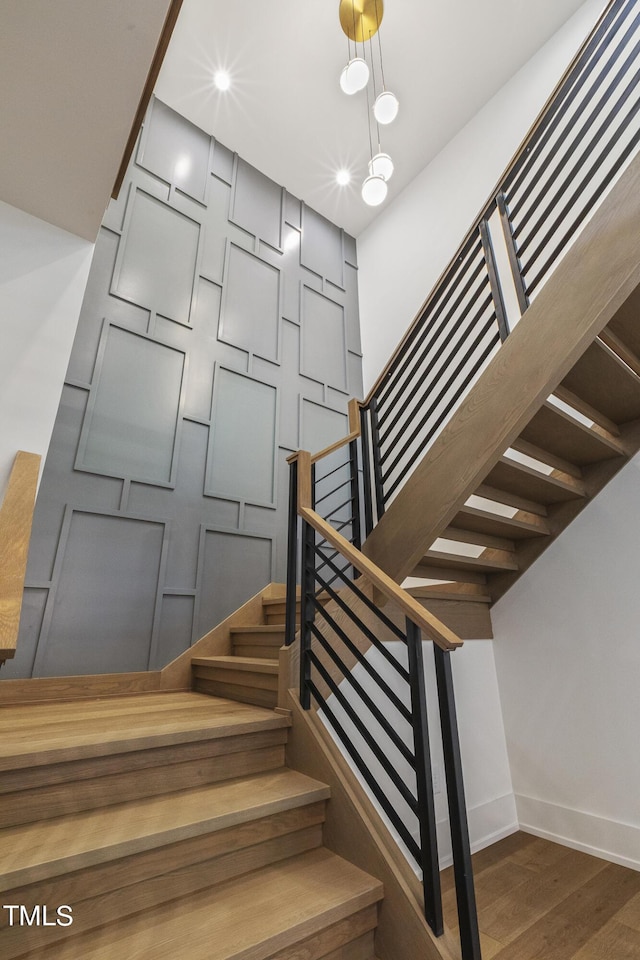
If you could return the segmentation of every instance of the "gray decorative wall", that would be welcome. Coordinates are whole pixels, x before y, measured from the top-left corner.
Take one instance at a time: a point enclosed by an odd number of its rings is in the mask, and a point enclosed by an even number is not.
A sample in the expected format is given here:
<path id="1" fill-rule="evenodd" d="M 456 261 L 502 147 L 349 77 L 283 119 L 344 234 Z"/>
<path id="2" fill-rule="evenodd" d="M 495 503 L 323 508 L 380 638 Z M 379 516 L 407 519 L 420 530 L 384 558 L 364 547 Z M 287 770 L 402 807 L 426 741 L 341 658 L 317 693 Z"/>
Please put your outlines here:
<path id="1" fill-rule="evenodd" d="M 134 161 L 117 202 L 110 205 L 99 237 L 36 509 L 18 655 L 3 671 L 4 677 L 61 675 L 155 669 L 169 661 L 271 580 L 284 580 L 286 556 L 287 455 L 297 447 L 318 450 L 347 432 L 346 401 L 362 392 L 355 240 L 159 101 L 151 104 Z"/>

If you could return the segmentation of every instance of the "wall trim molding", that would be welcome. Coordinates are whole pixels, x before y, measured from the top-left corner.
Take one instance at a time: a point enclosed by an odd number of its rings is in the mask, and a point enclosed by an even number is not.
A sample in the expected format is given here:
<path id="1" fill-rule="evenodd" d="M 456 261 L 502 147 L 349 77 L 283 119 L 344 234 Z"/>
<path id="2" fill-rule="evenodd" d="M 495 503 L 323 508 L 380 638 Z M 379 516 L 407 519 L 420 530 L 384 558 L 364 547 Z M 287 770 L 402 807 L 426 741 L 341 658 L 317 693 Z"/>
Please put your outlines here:
<path id="1" fill-rule="evenodd" d="M 640 872 L 640 825 L 629 824 L 524 795 L 515 794 L 520 830 Z"/>

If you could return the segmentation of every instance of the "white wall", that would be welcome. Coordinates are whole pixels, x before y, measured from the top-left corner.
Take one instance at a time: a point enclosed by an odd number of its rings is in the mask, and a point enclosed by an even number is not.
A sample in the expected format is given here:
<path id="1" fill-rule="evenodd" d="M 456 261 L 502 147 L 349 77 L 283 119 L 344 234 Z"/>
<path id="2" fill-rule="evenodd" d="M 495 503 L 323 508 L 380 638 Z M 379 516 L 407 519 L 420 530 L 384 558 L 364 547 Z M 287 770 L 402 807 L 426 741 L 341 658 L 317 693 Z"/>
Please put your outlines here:
<path id="1" fill-rule="evenodd" d="M 598 496 L 493 609 L 496 662 L 519 820 L 525 829 L 640 870 L 640 594 L 638 576 L 640 569 L 640 457 L 636 457 Z"/>
<path id="2" fill-rule="evenodd" d="M 523 67 L 375 221 L 358 238 L 359 290 L 364 368 L 364 388 L 368 391 L 477 216 L 558 80 L 605 5 L 603 0 L 588 0 L 549 42 Z"/>
<path id="3" fill-rule="evenodd" d="M 94 245 L 0 201 L 0 499 L 4 492 L 13 459 L 17 450 L 46 454 L 56 414 L 85 288 Z"/>
<path id="4" fill-rule="evenodd" d="M 515 804 L 508 759 L 492 645 L 490 641 L 469 641 L 451 655 L 471 845 L 474 852 L 518 830 Z M 424 654 L 429 728 L 432 757 L 440 863 L 443 868 L 451 863 L 451 848 L 433 655 L 431 644 L 424 643 Z M 384 785 L 388 797 L 415 839 L 419 841 L 418 823 L 395 790 L 383 768 L 336 699 L 331 696 L 329 704 L 361 754 L 366 757 L 378 783 Z M 413 791 L 415 779 L 409 767 L 345 681 L 341 688 L 388 757 L 393 758 L 398 770 Z M 366 657 L 377 672 L 405 704 L 409 706 L 408 687 L 374 648 L 370 648 Z M 375 685 L 361 665 L 357 665 L 352 674 L 380 706 L 382 700 Z M 396 732 L 412 745 L 408 725 L 390 708 L 387 717 L 394 725 Z M 386 645 L 395 657 L 406 666 L 406 647 L 394 642 Z M 391 830 L 395 832 L 380 807 L 376 804 Z"/>

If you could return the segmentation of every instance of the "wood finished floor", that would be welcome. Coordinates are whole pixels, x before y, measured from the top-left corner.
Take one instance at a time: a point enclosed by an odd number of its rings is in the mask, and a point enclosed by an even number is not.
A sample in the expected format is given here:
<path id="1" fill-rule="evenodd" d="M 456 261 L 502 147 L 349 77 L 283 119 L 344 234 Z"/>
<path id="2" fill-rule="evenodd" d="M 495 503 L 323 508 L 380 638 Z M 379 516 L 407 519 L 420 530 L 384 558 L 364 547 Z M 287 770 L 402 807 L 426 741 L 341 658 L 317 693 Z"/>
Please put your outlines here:
<path id="1" fill-rule="evenodd" d="M 483 960 L 636 960 L 640 960 L 640 873 L 521 832 L 509 837 L 474 855 L 473 859 Z M 442 873 L 444 910 L 447 925 L 454 928 L 457 922 L 452 868 Z"/>

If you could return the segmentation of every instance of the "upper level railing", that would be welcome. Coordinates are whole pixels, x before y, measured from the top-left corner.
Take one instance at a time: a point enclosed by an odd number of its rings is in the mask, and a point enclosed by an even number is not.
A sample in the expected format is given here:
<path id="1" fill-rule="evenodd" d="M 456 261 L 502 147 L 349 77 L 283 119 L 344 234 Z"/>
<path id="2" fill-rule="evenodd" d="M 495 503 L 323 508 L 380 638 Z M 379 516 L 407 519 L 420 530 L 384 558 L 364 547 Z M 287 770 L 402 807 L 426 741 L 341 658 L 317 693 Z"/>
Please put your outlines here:
<path id="1" fill-rule="evenodd" d="M 16 455 L 0 511 L 0 667 L 7 658 L 15 655 L 23 596 L 23 592 L 36 491 L 41 459 L 39 455 L 20 451 Z"/>
<path id="2" fill-rule="evenodd" d="M 362 405 L 362 441 L 368 455 L 364 465 L 365 509 L 371 504 L 367 534 L 405 481 L 557 265 L 594 209 L 637 149 L 640 138 L 640 0 L 612 0 L 580 51 L 391 359 Z"/>

